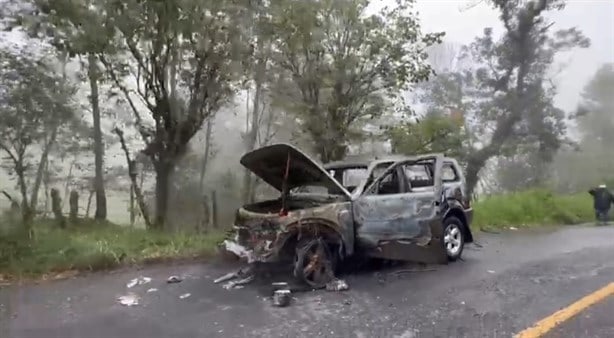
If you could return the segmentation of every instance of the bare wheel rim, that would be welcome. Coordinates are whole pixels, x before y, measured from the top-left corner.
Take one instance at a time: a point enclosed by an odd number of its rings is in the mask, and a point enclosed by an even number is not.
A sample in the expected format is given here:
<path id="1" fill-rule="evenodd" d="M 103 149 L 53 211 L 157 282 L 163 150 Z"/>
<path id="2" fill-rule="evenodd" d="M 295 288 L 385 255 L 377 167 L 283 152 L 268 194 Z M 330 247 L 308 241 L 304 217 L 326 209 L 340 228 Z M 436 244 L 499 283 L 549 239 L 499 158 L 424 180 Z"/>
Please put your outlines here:
<path id="1" fill-rule="evenodd" d="M 444 235 L 444 242 L 447 252 L 449 256 L 456 256 L 460 250 L 462 245 L 462 235 L 460 227 L 456 224 L 452 223 L 447 226 Z"/>
<path id="2" fill-rule="evenodd" d="M 333 277 L 332 265 L 330 261 L 330 256 L 327 249 L 322 241 L 319 240 L 315 241 L 315 240 L 305 245 L 297 254 L 297 258 L 295 263 L 302 279 L 310 285 L 316 287 L 322 286 L 329 282 Z"/>

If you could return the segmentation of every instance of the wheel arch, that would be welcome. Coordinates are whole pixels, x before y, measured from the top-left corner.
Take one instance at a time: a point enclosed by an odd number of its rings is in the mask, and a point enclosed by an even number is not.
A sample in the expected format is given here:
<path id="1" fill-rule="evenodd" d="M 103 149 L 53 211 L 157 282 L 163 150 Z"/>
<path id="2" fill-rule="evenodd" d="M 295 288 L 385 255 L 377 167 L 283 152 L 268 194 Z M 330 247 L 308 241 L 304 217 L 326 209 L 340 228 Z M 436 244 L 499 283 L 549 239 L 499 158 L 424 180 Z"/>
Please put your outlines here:
<path id="1" fill-rule="evenodd" d="M 294 249 L 300 240 L 306 236 L 313 237 L 322 237 L 328 243 L 338 246 L 338 257 L 342 259 L 346 256 L 345 239 L 337 224 L 325 219 L 315 218 L 310 219 L 304 219 L 287 225 L 283 241 L 279 251 L 280 256 L 285 257 L 292 257 L 294 254 Z"/>
<path id="2" fill-rule="evenodd" d="M 454 217 L 460 220 L 462 224 L 462 229 L 466 244 L 467 243 L 473 243 L 473 237 L 471 231 L 469 227 L 467 218 L 463 210 L 459 207 L 451 207 L 445 214 L 443 218 L 444 221 L 450 217 Z"/>

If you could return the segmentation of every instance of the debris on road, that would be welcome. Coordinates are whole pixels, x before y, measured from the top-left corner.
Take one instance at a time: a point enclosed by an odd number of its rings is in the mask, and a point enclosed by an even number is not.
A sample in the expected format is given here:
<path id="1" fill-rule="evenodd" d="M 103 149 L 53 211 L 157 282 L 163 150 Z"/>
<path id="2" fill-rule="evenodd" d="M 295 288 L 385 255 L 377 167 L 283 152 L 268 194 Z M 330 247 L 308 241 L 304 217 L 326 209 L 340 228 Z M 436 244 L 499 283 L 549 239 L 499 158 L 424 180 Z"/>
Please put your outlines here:
<path id="1" fill-rule="evenodd" d="M 277 291 L 278 290 L 288 289 L 288 283 L 286 282 L 276 282 L 272 283 L 273 292 Z"/>
<path id="2" fill-rule="evenodd" d="M 238 271 L 229 273 L 222 276 L 214 280 L 214 283 L 217 284 L 224 282 L 228 282 L 223 285 L 223 288 L 228 289 L 238 288 L 238 286 L 242 286 L 251 282 L 254 280 L 255 276 L 253 272 L 253 266 L 250 265 L 244 268 L 239 269 Z M 240 280 L 232 281 L 237 278 L 241 278 Z"/>
<path id="3" fill-rule="evenodd" d="M 134 306 L 139 304 L 139 299 L 141 298 L 137 295 L 133 293 L 128 293 L 128 294 L 118 297 L 117 299 L 120 304 L 126 306 Z"/>
<path id="4" fill-rule="evenodd" d="M 285 307 L 289 305 L 291 298 L 291 291 L 289 290 L 286 289 L 282 290 L 276 290 L 273 295 L 273 305 L 279 307 Z"/>
<path id="5" fill-rule="evenodd" d="M 518 228 L 512 226 L 508 228 L 510 229 L 508 230 L 518 230 Z"/>
<path id="6" fill-rule="evenodd" d="M 180 299 L 185 299 L 191 296 L 191 295 L 190 293 L 186 293 L 179 296 Z"/>
<path id="7" fill-rule="evenodd" d="M 138 276 L 140 277 L 132 279 L 130 282 L 129 281 L 126 285 L 127 288 L 131 288 L 137 285 L 141 285 L 149 283 L 152 279 L 149 277 Z"/>
<path id="8" fill-rule="evenodd" d="M 172 275 L 174 276 L 170 276 L 167 280 L 167 283 L 171 284 L 174 283 L 179 283 L 183 280 L 178 276 Z"/>
<path id="9" fill-rule="evenodd" d="M 343 280 L 340 279 L 336 279 L 326 284 L 326 290 L 329 291 L 344 291 L 349 289 L 349 287 L 347 283 Z"/>
<path id="10" fill-rule="evenodd" d="M 215 285 L 216 284 L 230 280 L 238 277 L 238 272 L 232 272 L 218 278 L 214 280 Z"/>
<path id="11" fill-rule="evenodd" d="M 493 270 L 488 270 L 487 272 L 491 274 L 495 274 L 495 271 Z"/>
<path id="12" fill-rule="evenodd" d="M 223 285 L 223 288 L 229 290 L 235 288 L 237 288 L 239 286 L 243 286 L 253 281 L 255 277 L 256 276 L 252 275 L 245 278 L 239 280 L 233 281 L 232 280 L 227 283 Z"/>
<path id="13" fill-rule="evenodd" d="M 411 273 L 424 272 L 437 271 L 437 269 L 433 268 L 421 268 L 419 269 L 404 269 L 393 272 L 392 274 L 399 275 L 405 273 Z"/>
<path id="14" fill-rule="evenodd" d="M 158 291 L 158 289 L 156 288 L 151 288 L 147 290 L 147 293 L 150 293 Z"/>

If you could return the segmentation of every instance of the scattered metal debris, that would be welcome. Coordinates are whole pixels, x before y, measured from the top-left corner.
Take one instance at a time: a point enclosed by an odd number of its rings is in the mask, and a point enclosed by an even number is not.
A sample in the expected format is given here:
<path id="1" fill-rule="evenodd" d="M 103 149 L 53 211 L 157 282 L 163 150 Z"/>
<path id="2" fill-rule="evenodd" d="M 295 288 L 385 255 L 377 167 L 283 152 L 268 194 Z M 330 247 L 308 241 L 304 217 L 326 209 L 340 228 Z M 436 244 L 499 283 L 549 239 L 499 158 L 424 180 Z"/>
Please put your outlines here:
<path id="1" fill-rule="evenodd" d="M 336 279 L 326 284 L 326 290 L 329 291 L 344 291 L 349 289 L 349 287 L 347 283 L 343 280 L 340 279 Z"/>
<path id="2" fill-rule="evenodd" d="M 423 268 L 419 269 L 405 269 L 396 271 L 391 274 L 399 275 L 405 273 L 427 272 L 433 271 L 437 271 L 437 269 L 433 268 Z"/>
<path id="3" fill-rule="evenodd" d="M 273 295 L 273 305 L 279 307 L 284 307 L 288 306 L 291 300 L 291 291 L 289 290 L 276 290 Z"/>
<path id="4" fill-rule="evenodd" d="M 273 283 L 272 284 L 273 292 L 279 290 L 288 289 L 288 283 L 286 282 L 275 282 Z"/>
<path id="5" fill-rule="evenodd" d="M 126 284 L 127 288 L 131 288 L 137 285 L 141 285 L 149 283 L 152 279 L 149 277 L 140 276 L 137 278 L 135 278 Z"/>
<path id="6" fill-rule="evenodd" d="M 133 293 L 128 293 L 128 294 L 118 297 L 117 299 L 120 304 L 126 306 L 134 306 L 139 304 L 140 297 L 137 295 Z"/>
<path id="7" fill-rule="evenodd" d="M 493 270 L 488 270 L 487 272 L 491 274 L 495 274 L 495 271 Z"/>
<path id="8" fill-rule="evenodd" d="M 256 276 L 252 275 L 245 278 L 238 280 L 234 281 L 230 281 L 222 286 L 226 289 L 229 290 L 235 288 L 237 288 L 237 286 L 242 286 L 249 283 L 253 281 L 255 277 Z"/>
<path id="9" fill-rule="evenodd" d="M 510 229 L 508 230 L 518 230 L 518 228 L 512 226 L 508 228 Z"/>
<path id="10" fill-rule="evenodd" d="M 179 296 L 180 299 L 184 299 L 190 297 L 191 295 L 190 293 L 186 293 Z"/>
<path id="11" fill-rule="evenodd" d="M 230 280 L 238 277 L 238 272 L 232 272 L 218 278 L 214 280 L 215 285 L 216 284 Z"/>
<path id="12" fill-rule="evenodd" d="M 147 293 L 150 293 L 158 291 L 158 289 L 156 288 L 151 288 L 147 290 Z"/>
<path id="13" fill-rule="evenodd" d="M 214 283 L 217 284 L 228 281 L 228 283 L 223 284 L 223 288 L 227 289 L 227 290 L 235 288 L 249 283 L 253 281 L 255 277 L 253 270 L 253 266 L 249 266 L 238 270 L 239 271 L 229 273 L 218 278 L 214 280 Z M 241 278 L 240 280 L 234 281 L 232 280 L 237 278 Z"/>
<path id="14" fill-rule="evenodd" d="M 171 284 L 172 283 L 179 283 L 183 280 L 178 276 L 172 275 L 174 276 L 170 276 L 167 280 L 167 283 Z"/>

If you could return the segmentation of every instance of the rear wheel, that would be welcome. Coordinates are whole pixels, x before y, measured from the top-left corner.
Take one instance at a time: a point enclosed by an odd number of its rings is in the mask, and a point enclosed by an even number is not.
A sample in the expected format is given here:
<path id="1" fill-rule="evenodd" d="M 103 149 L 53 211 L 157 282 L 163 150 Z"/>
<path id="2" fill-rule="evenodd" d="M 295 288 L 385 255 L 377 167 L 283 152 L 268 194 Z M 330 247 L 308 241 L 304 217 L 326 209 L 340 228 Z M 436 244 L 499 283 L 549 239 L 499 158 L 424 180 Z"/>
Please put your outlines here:
<path id="1" fill-rule="evenodd" d="M 294 276 L 305 283 L 314 288 L 320 288 L 324 286 L 335 278 L 334 272 L 336 263 L 335 254 L 327 243 L 321 238 L 311 238 L 301 240 L 297 245 L 294 260 Z"/>
<path id="2" fill-rule="evenodd" d="M 444 228 L 443 234 L 444 234 L 444 244 L 449 261 L 455 261 L 461 257 L 464 247 L 465 240 L 463 231 L 464 225 L 458 218 L 454 217 L 449 217 L 444 220 L 443 226 Z"/>

